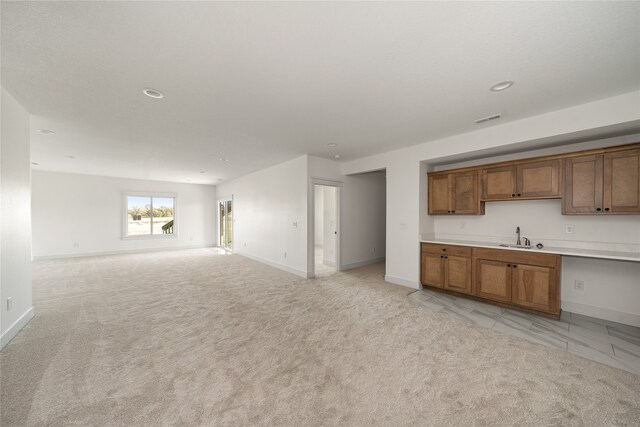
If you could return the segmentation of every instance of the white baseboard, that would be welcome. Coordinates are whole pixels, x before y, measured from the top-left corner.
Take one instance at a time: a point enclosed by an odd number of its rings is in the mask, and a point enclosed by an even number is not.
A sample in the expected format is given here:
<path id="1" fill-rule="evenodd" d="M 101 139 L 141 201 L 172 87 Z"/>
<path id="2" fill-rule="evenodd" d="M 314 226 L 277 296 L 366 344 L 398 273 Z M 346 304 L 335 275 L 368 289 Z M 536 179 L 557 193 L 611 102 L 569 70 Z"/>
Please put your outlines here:
<path id="1" fill-rule="evenodd" d="M 344 271 L 364 266 L 380 262 L 386 259 L 384 258 L 386 257 L 377 257 L 379 258 L 375 258 L 357 262 L 348 264 L 345 264 L 341 265 L 341 271 Z"/>
<path id="2" fill-rule="evenodd" d="M 236 251 L 235 254 L 240 255 L 245 257 L 262 263 L 273 267 L 293 274 L 305 278 L 310 278 L 306 271 L 299 270 L 285 265 L 274 261 L 269 260 L 264 258 L 240 251 Z"/>
<path id="3" fill-rule="evenodd" d="M 397 277 L 395 276 L 385 275 L 385 281 L 389 283 L 395 284 L 407 287 L 414 289 L 420 289 L 420 284 L 418 281 Z"/>
<path id="4" fill-rule="evenodd" d="M 0 336 L 0 350 L 2 350 L 20 331 L 34 316 L 34 311 L 32 306 L 27 311 L 6 330 L 5 333 Z"/>
<path id="5" fill-rule="evenodd" d="M 328 259 L 323 259 L 323 264 L 328 266 L 335 267 L 336 265 L 335 261 L 327 260 Z"/>
<path id="6" fill-rule="evenodd" d="M 633 326 L 640 327 L 640 315 L 631 313 L 621 312 L 616 310 L 568 301 L 563 300 L 561 303 L 562 310 L 591 317 L 602 319 Z"/>
<path id="7" fill-rule="evenodd" d="M 216 246 L 202 245 L 183 245 L 185 246 L 170 247 L 139 249 L 131 249 L 111 251 L 86 252 L 82 253 L 75 253 L 39 256 L 34 256 L 32 260 L 46 260 L 83 257 L 104 256 L 114 255 L 135 254 L 139 253 L 162 252 L 175 250 L 192 249 L 215 247 Z"/>

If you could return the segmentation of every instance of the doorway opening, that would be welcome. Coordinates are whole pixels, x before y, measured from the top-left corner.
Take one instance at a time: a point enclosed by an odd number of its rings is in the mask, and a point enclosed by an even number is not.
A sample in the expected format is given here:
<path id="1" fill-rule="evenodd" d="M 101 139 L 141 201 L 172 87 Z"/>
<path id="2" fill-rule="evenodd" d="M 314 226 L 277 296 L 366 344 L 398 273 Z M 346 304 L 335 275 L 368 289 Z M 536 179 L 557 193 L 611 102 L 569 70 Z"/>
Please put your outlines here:
<path id="1" fill-rule="evenodd" d="M 314 184 L 314 274 L 316 277 L 330 275 L 336 272 L 339 266 L 338 231 L 338 216 L 339 208 L 338 187 L 318 184 Z"/>
<path id="2" fill-rule="evenodd" d="M 218 246 L 228 251 L 233 251 L 233 202 L 232 198 L 226 198 L 218 201 L 217 214 L 218 212 Z"/>

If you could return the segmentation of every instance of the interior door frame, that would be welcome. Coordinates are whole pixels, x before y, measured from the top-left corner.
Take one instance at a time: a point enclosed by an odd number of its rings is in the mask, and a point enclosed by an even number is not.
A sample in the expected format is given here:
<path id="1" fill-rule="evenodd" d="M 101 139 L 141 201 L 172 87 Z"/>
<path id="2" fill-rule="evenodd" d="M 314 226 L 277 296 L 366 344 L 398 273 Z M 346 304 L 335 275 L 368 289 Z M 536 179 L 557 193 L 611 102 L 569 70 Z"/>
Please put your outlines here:
<path id="1" fill-rule="evenodd" d="M 307 278 L 311 278 L 315 277 L 315 185 L 327 186 L 336 188 L 336 228 L 335 251 L 336 261 L 335 265 L 336 271 L 342 271 L 341 252 L 342 243 L 341 234 L 341 218 L 342 214 L 341 203 L 343 182 L 327 180 L 315 178 L 310 178 L 308 188 L 308 202 L 307 221 L 308 225 L 307 230 Z"/>
<path id="2" fill-rule="evenodd" d="M 233 212 L 235 208 L 233 201 L 233 195 L 230 196 L 222 197 L 217 199 L 216 204 L 216 246 L 220 248 L 224 249 L 230 252 L 233 252 L 235 241 L 233 237 L 234 232 L 233 228 L 235 228 L 235 224 L 232 225 L 232 235 L 231 246 L 220 246 L 221 231 L 220 228 L 220 213 L 219 206 L 221 202 L 231 201 L 232 207 Z M 229 213 L 226 210 L 226 202 L 225 205 L 225 213 Z"/>

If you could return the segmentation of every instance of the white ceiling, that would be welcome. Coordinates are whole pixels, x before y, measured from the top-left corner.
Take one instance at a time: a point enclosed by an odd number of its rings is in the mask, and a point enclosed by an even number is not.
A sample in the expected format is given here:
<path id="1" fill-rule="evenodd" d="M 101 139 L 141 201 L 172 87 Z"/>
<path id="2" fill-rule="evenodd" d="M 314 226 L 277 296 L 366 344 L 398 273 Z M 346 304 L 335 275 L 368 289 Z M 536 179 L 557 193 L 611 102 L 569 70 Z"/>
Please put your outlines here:
<path id="1" fill-rule="evenodd" d="M 640 2 L 387 2 L 249 3 L 175 2 L 2 2 L 2 84 L 32 113 L 32 160 L 45 170 L 185 182 L 217 183 L 306 153 L 331 158 L 337 153 L 348 160 L 530 116 L 640 89 Z M 503 92 L 490 92 L 488 87 L 502 80 L 515 80 L 515 86 Z M 140 92 L 147 86 L 163 91 L 166 96 L 161 100 L 150 99 Z M 501 112 L 504 118 L 478 126 L 473 120 Z M 47 136 L 35 131 L 44 127 L 56 132 Z"/>

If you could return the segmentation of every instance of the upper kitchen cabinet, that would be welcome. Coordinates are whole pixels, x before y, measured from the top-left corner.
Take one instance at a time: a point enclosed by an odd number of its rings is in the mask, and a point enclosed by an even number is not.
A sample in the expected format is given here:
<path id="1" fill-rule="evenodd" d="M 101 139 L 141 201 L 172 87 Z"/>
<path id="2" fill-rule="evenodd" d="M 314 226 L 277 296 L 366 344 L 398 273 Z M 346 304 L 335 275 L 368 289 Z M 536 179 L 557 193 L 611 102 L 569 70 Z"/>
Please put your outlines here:
<path id="1" fill-rule="evenodd" d="M 627 150 L 615 151 L 569 158 L 565 159 L 565 194 L 562 207 L 565 214 L 640 214 L 640 148 Z"/>
<path id="2" fill-rule="evenodd" d="M 439 173 L 429 174 L 428 181 L 428 212 L 431 216 L 440 214 L 449 215 L 455 214 L 462 215 L 477 215 L 484 214 L 484 210 L 480 203 L 478 187 L 478 171 L 469 171 L 453 173 Z"/>
<path id="3" fill-rule="evenodd" d="M 640 214 L 640 142 L 621 146 L 601 148 L 542 157 L 524 159 L 429 173 L 428 214 L 484 214 L 484 201 L 510 200 L 562 199 L 562 214 L 602 215 L 621 214 Z"/>
<path id="4" fill-rule="evenodd" d="M 542 161 L 525 163 L 520 163 L 516 166 L 517 188 L 516 196 L 522 198 L 560 198 L 562 194 L 562 188 L 561 184 L 562 174 L 562 158 Z"/>
<path id="5" fill-rule="evenodd" d="M 565 194 L 563 199 L 562 214 L 593 214 L 602 211 L 603 175 L 603 154 L 595 154 L 576 157 L 565 159 Z"/>
<path id="6" fill-rule="evenodd" d="M 624 214 L 636 214 L 640 213 L 640 149 L 637 149 L 604 154 L 603 170 L 604 174 L 603 184 L 604 186 L 603 193 L 604 209 L 605 213 Z"/>
<path id="7" fill-rule="evenodd" d="M 482 200 L 501 200 L 510 199 L 516 197 L 516 168 L 514 164 L 509 166 L 495 167 L 482 170 Z"/>
<path id="8" fill-rule="evenodd" d="M 562 159 L 552 159 L 534 162 L 515 162 L 510 165 L 482 169 L 482 200 L 538 199 L 543 198 L 560 198 L 562 187 L 560 183 L 561 177 L 561 165 Z"/>

